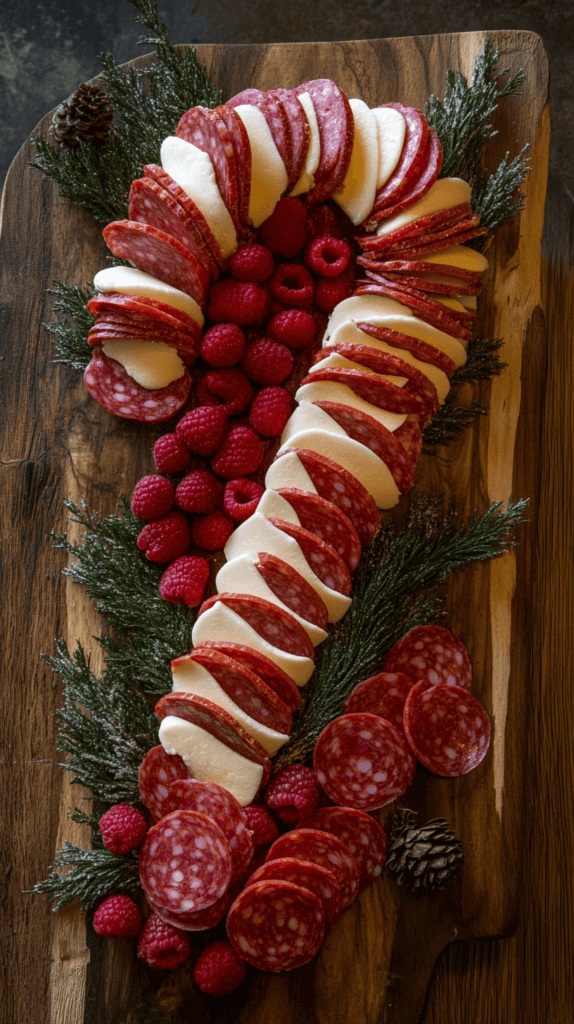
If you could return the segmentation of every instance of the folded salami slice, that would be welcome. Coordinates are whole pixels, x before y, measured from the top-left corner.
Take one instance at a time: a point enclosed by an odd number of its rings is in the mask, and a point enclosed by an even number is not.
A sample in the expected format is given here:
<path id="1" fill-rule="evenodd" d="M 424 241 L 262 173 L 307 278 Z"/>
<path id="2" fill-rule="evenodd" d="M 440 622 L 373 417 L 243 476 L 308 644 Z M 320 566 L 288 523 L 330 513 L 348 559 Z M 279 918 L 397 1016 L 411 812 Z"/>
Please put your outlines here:
<path id="1" fill-rule="evenodd" d="M 357 323 L 358 328 L 365 334 L 386 342 L 398 350 L 403 349 L 410 352 L 420 361 L 429 363 L 440 369 L 450 378 L 454 372 L 456 365 L 452 358 L 429 343 L 398 331 L 364 321 Z"/>
<path id="2" fill-rule="evenodd" d="M 305 558 L 312 570 L 325 586 L 345 596 L 351 596 L 351 580 L 347 567 L 334 548 L 309 531 L 273 516 L 268 516 L 269 521 L 278 529 L 295 539 L 303 552 Z"/>
<path id="3" fill-rule="evenodd" d="M 328 619 L 328 613 L 325 604 L 310 584 L 291 565 L 271 554 L 264 552 L 260 552 L 255 563 L 257 570 L 269 588 L 291 611 L 322 629 L 326 630 Z"/>
<path id="4" fill-rule="evenodd" d="M 410 291 L 388 284 L 366 280 L 368 281 L 358 281 L 353 295 L 361 295 L 372 294 L 386 296 L 409 305 L 412 310 L 416 310 L 418 318 L 444 332 L 449 334 L 453 337 L 466 341 L 470 340 L 472 334 L 467 328 L 458 323 L 449 315 L 450 311 L 445 308 L 435 310 L 430 304 L 430 300 L 424 301 Z"/>
<path id="5" fill-rule="evenodd" d="M 166 812 L 165 805 L 169 792 L 169 785 L 175 780 L 190 779 L 190 773 L 182 758 L 178 755 L 168 755 L 162 746 L 158 745 L 150 750 L 144 759 L 140 768 L 138 782 L 140 795 L 142 802 L 148 809 L 156 821 L 160 820 Z"/>
<path id="6" fill-rule="evenodd" d="M 372 417 L 351 407 L 332 402 L 319 402 L 315 403 L 331 416 L 345 431 L 349 436 L 374 452 L 389 469 L 400 492 L 405 493 L 412 485 L 414 481 L 415 465 L 408 456 L 405 450 L 390 431 Z"/>
<path id="7" fill-rule="evenodd" d="M 288 192 L 297 179 L 291 182 L 291 174 L 293 163 L 293 147 L 291 125 L 283 105 L 274 91 L 264 92 L 254 88 L 248 88 L 227 101 L 226 105 L 234 108 L 244 105 L 253 106 L 260 110 L 266 121 L 276 147 L 289 177 Z"/>
<path id="8" fill-rule="evenodd" d="M 318 780 L 329 797 L 338 804 L 369 811 L 381 808 L 404 793 L 413 780 L 416 767 L 416 761 L 403 737 L 392 724 L 380 717 L 367 713 L 353 713 L 337 717 L 323 729 L 316 742 L 313 761 Z"/>
<path id="9" fill-rule="evenodd" d="M 200 911 L 211 905 L 223 895 L 228 887 L 232 872 L 232 859 L 229 844 L 220 827 L 203 814 L 188 810 L 176 810 L 165 816 L 149 830 L 139 850 L 138 859 L 140 879 L 144 891 L 158 905 L 171 912 L 182 913 Z"/>
<path id="10" fill-rule="evenodd" d="M 464 287 L 468 286 L 480 290 L 483 282 L 482 275 L 479 271 L 468 270 L 445 261 L 444 263 L 421 260 L 410 260 L 394 259 L 377 261 L 368 257 L 358 256 L 357 261 L 360 265 L 369 267 L 374 270 L 385 274 L 394 273 L 402 275 L 417 275 L 417 279 L 421 279 L 423 275 L 431 275 L 452 278 L 461 292 Z M 469 294 L 476 294 L 473 289 Z"/>
<path id="11" fill-rule="evenodd" d="M 345 714 L 362 713 L 364 712 L 382 717 L 392 724 L 400 733 L 404 734 L 403 717 L 404 706 L 407 695 L 413 685 L 413 680 L 401 672 L 388 672 L 384 671 L 363 681 L 357 685 L 345 702 L 343 710 Z"/>
<path id="12" fill-rule="evenodd" d="M 183 339 L 171 333 L 152 331 L 143 331 L 136 327 L 131 329 L 105 324 L 92 329 L 88 335 L 88 343 L 95 348 L 100 348 L 110 342 L 117 341 L 141 341 L 150 344 L 161 344 L 166 345 L 176 350 L 179 356 L 185 364 L 192 365 L 195 361 L 196 349 L 190 347 L 188 338 Z"/>
<path id="13" fill-rule="evenodd" d="M 218 825 L 228 841 L 232 859 L 231 885 L 245 871 L 253 855 L 254 849 L 252 835 L 244 809 L 229 791 L 216 783 L 187 778 L 177 780 L 170 784 L 168 796 L 165 802 L 165 813 L 183 809 L 199 812 Z"/>
<path id="14" fill-rule="evenodd" d="M 177 913 L 166 909 L 154 901 L 150 894 L 146 892 L 146 898 L 150 907 L 162 920 L 176 928 L 186 931 L 203 931 L 215 927 L 225 916 L 232 901 L 226 891 L 221 897 L 208 907 L 198 911 L 182 912 Z"/>
<path id="15" fill-rule="evenodd" d="M 380 234 L 376 234 L 380 244 L 380 248 L 395 248 L 401 243 L 408 244 L 423 238 L 430 237 L 437 231 L 445 230 L 465 220 L 473 214 L 469 202 L 463 202 L 456 205 L 434 211 L 391 230 L 392 224 L 385 225 L 386 230 L 379 228 Z"/>
<path id="16" fill-rule="evenodd" d="M 341 911 L 347 909 L 355 899 L 359 889 L 360 870 L 356 861 L 346 845 L 338 837 L 312 828 L 297 828 L 282 835 L 272 844 L 267 854 L 266 863 L 279 858 L 289 857 L 304 861 L 310 861 L 326 868 L 334 874 L 341 888 Z"/>
<path id="17" fill-rule="evenodd" d="M 227 919 L 227 932 L 230 943 L 241 958 L 260 970 L 271 972 L 277 972 L 302 966 L 316 955 L 322 944 L 325 932 L 325 917 L 320 900 L 306 889 L 287 881 L 264 880 L 254 883 L 242 891 L 230 908 Z"/>
<path id="18" fill-rule="evenodd" d="M 278 488 L 277 493 L 289 503 L 297 515 L 301 526 L 335 549 L 349 570 L 353 572 L 359 564 L 361 553 L 361 543 L 357 533 L 349 518 L 336 505 L 317 494 L 296 488 Z"/>
<path id="19" fill-rule="evenodd" d="M 468 218 L 465 222 L 460 222 L 451 228 L 448 228 L 441 232 L 437 232 L 423 244 L 419 238 L 412 239 L 412 246 L 401 248 L 397 255 L 406 260 L 425 259 L 430 255 L 442 252 L 455 246 L 461 245 L 486 234 L 487 228 L 477 226 L 476 218 Z"/>
<path id="20" fill-rule="evenodd" d="M 185 218 L 189 229 L 193 234 L 199 260 L 214 281 L 219 277 L 219 268 L 226 262 L 219 243 L 207 219 L 194 201 L 181 187 L 160 165 L 151 164 L 144 167 L 144 181 L 150 181 L 167 193 L 180 209 Z"/>
<path id="21" fill-rule="evenodd" d="M 401 292 L 405 304 L 408 300 L 414 308 L 419 309 L 425 313 L 430 320 L 431 315 L 438 321 L 443 317 L 458 323 L 464 328 L 468 328 L 475 317 L 476 311 L 462 307 L 457 310 L 455 300 L 447 297 L 438 299 L 416 287 L 411 286 L 405 280 L 393 281 L 385 276 L 371 271 L 367 271 L 367 280 Z M 358 283 L 365 284 L 364 280 Z"/>
<path id="22" fill-rule="evenodd" d="M 113 292 L 95 295 L 89 302 L 88 308 L 96 317 L 103 314 L 125 317 L 162 327 L 167 327 L 191 335 L 195 338 L 200 339 L 201 330 L 197 322 L 185 312 L 156 299 L 152 299 L 145 296 L 135 295 Z"/>
<path id="23" fill-rule="evenodd" d="M 429 125 L 429 136 L 419 175 L 411 185 L 408 191 L 401 194 L 393 205 L 385 206 L 369 215 L 369 226 L 383 219 L 394 217 L 424 197 L 438 178 L 442 166 L 443 156 L 442 147 L 438 136 L 434 128 Z"/>
<path id="24" fill-rule="evenodd" d="M 407 385 L 401 387 L 381 374 L 364 372 L 359 369 L 340 367 L 326 367 L 317 369 L 302 379 L 301 385 L 323 381 L 329 381 L 346 385 L 355 394 L 366 402 L 378 408 L 397 413 L 419 413 L 426 419 L 431 414 L 426 408 L 426 402 L 422 403 L 419 394 Z M 313 404 L 322 406 L 321 402 L 314 401 Z"/>
<path id="25" fill-rule="evenodd" d="M 264 863 L 250 876 L 247 885 L 266 880 L 281 880 L 293 883 L 315 894 L 321 902 L 325 914 L 326 928 L 330 930 L 341 914 L 341 887 L 332 871 L 318 864 L 290 857 L 283 857 Z"/>
<path id="26" fill-rule="evenodd" d="M 404 144 L 398 164 L 393 173 L 376 194 L 373 208 L 374 212 L 386 206 L 392 206 L 408 191 L 412 183 L 419 177 L 425 162 L 429 132 L 429 127 L 422 113 L 415 108 L 398 103 L 380 104 L 381 107 L 391 107 L 400 112 L 406 121 L 406 131 Z"/>
<path id="27" fill-rule="evenodd" d="M 399 441 L 409 458 L 416 464 L 421 454 L 422 448 L 422 433 L 419 418 L 413 414 L 408 414 L 404 422 L 394 433 L 395 440 Z"/>
<path id="28" fill-rule="evenodd" d="M 401 672 L 414 681 L 425 679 L 432 685 L 441 684 L 460 686 L 470 691 L 472 686 L 472 667 L 467 649 L 461 639 L 449 629 L 432 624 L 412 628 L 395 644 L 386 657 L 383 667 L 384 672 Z"/>
<path id="29" fill-rule="evenodd" d="M 243 237 L 250 234 L 249 221 L 249 209 L 251 185 L 252 160 L 250 143 L 247 131 L 241 119 L 232 106 L 224 105 L 217 107 L 214 111 L 226 127 L 234 154 L 237 178 L 238 200 L 238 212 L 240 221 L 243 228 Z"/>
<path id="30" fill-rule="evenodd" d="M 197 223 L 191 219 L 173 196 L 152 179 L 143 177 L 132 182 L 129 195 L 129 214 L 130 220 L 155 227 L 178 240 L 195 255 L 198 260 L 208 267 L 206 256 L 206 242 Z M 217 271 L 213 277 L 218 276 Z"/>
<path id="31" fill-rule="evenodd" d="M 186 404 L 191 388 L 191 377 L 186 369 L 182 377 L 163 388 L 148 390 L 135 381 L 116 360 L 110 359 L 99 349 L 95 349 L 91 361 L 84 374 L 84 383 L 91 396 L 108 412 L 118 417 L 151 423 L 165 422 L 177 414 Z"/>
<path id="32" fill-rule="evenodd" d="M 320 808 L 309 820 L 308 827 L 333 834 L 346 845 L 357 862 L 360 870 L 360 882 L 359 891 L 362 891 L 373 883 L 381 874 L 385 865 L 387 846 L 387 838 L 383 829 L 377 821 L 367 813 L 354 808 L 336 806 Z"/>
<path id="33" fill-rule="evenodd" d="M 348 99 L 335 83 L 328 79 L 318 79 L 304 83 L 293 90 L 296 96 L 305 93 L 310 95 L 317 118 L 321 152 L 319 165 L 314 175 L 316 184 L 306 195 L 307 202 L 313 205 L 324 201 L 334 194 L 342 185 L 348 170 L 352 153 L 354 138 L 354 119 Z"/>
<path id="34" fill-rule="evenodd" d="M 377 266 L 388 280 L 432 294 L 449 296 L 472 295 L 479 295 L 482 289 L 482 282 L 478 285 L 472 285 L 459 279 L 458 281 L 448 279 L 442 275 L 434 274 L 415 276 L 409 276 L 405 273 L 387 272 L 385 263 L 381 263 Z"/>
<path id="35" fill-rule="evenodd" d="M 183 115 L 175 131 L 176 136 L 183 139 L 209 155 L 214 169 L 218 189 L 232 219 L 237 232 L 241 233 L 241 225 L 238 208 L 238 189 L 236 159 L 229 131 L 217 111 L 198 106 L 192 108 Z"/>
<path id="36" fill-rule="evenodd" d="M 289 193 L 298 181 L 305 166 L 310 140 L 310 129 L 308 119 L 302 106 L 294 93 L 288 89 L 270 90 L 269 95 L 275 98 L 283 109 L 290 125 L 292 148 L 291 165 L 287 167 L 289 182 Z"/>
<path id="37" fill-rule="evenodd" d="M 198 618 L 216 603 L 220 601 L 242 618 L 269 644 L 281 650 L 299 657 L 314 658 L 314 648 L 304 629 L 291 615 L 272 603 L 252 595 L 221 593 L 213 596 L 202 603 L 198 613 Z"/>
<path id="38" fill-rule="evenodd" d="M 407 697 L 404 710 L 404 728 L 409 743 L 416 756 L 427 769 L 437 775 L 447 777 L 459 777 L 469 772 L 483 760 L 489 748 L 491 728 L 489 719 L 483 707 L 468 691 L 460 687 L 442 684 L 432 686 L 424 679 L 413 686 Z"/>
<path id="39" fill-rule="evenodd" d="M 428 418 L 436 412 L 439 403 L 436 387 L 425 374 L 397 354 L 375 349 L 367 344 L 356 344 L 341 342 L 328 346 L 327 353 L 335 352 L 353 362 L 361 364 L 377 374 L 387 374 L 405 377 L 412 382 L 411 392 L 416 391 L 423 401 L 423 408 Z M 325 358 L 326 351 L 322 348 L 315 356 L 314 362 L 319 362 Z"/>
<path id="40" fill-rule="evenodd" d="M 104 239 L 114 256 L 128 261 L 135 267 L 180 290 L 191 296 L 200 306 L 204 306 L 211 276 L 200 262 L 182 243 L 156 228 L 127 220 L 111 222 L 103 230 Z"/>
<path id="41" fill-rule="evenodd" d="M 301 702 L 301 695 L 299 689 L 288 675 L 277 665 L 263 654 L 243 644 L 223 641 L 206 641 L 194 646 L 194 654 L 203 651 L 219 651 L 245 667 L 257 675 L 268 688 L 273 691 L 292 713 L 297 710 Z"/>

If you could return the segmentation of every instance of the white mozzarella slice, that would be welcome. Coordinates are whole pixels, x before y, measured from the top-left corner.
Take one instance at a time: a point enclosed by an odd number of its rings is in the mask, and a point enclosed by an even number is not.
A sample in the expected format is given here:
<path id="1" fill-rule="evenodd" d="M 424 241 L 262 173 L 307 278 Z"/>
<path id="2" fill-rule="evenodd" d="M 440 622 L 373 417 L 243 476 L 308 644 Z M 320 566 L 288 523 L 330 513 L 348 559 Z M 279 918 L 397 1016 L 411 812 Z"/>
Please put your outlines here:
<path id="1" fill-rule="evenodd" d="M 338 304 L 333 311 L 329 319 L 324 337 L 329 338 L 334 331 L 342 324 L 350 320 L 357 322 L 370 320 L 374 316 L 397 315 L 408 316 L 412 313 L 407 306 L 390 298 L 373 294 L 351 296 Z"/>
<path id="2" fill-rule="evenodd" d="M 262 637 L 239 615 L 222 602 L 217 601 L 197 618 L 192 631 L 192 639 L 194 646 L 205 641 L 229 641 L 249 646 L 267 657 L 285 671 L 298 686 L 303 686 L 311 676 L 314 666 L 313 660 L 304 656 L 293 655 L 270 644 Z"/>
<path id="3" fill-rule="evenodd" d="M 281 519 L 294 525 L 301 526 L 300 520 L 290 503 L 273 489 L 267 488 L 264 492 L 257 506 L 257 511 L 266 517 L 273 516 Z"/>
<path id="4" fill-rule="evenodd" d="M 445 306 L 458 312 L 464 312 L 464 307 L 456 296 L 448 296 L 440 294 L 435 294 L 434 298 L 439 301 Z"/>
<path id="5" fill-rule="evenodd" d="M 380 509 L 388 509 L 396 506 L 400 495 L 396 484 L 386 464 L 372 451 L 346 435 L 342 436 L 320 428 L 304 430 L 291 436 L 286 444 L 278 451 L 281 456 L 283 447 L 309 449 L 330 459 L 350 472 L 369 492 Z"/>
<path id="6" fill-rule="evenodd" d="M 353 408 L 370 416 L 392 433 L 406 421 L 406 414 L 393 413 L 375 406 L 356 395 L 350 387 L 344 384 L 330 381 L 319 381 L 301 386 L 295 394 L 295 401 L 300 402 L 313 403 L 321 401 L 332 401 Z M 406 382 L 406 378 L 394 378 L 398 380 Z"/>
<path id="7" fill-rule="evenodd" d="M 307 471 L 295 452 L 285 454 L 282 458 L 274 461 L 268 469 L 265 480 L 267 490 L 292 487 L 315 494 L 318 493 Z M 262 507 L 260 501 L 258 508 Z M 264 495 L 261 501 L 266 497 Z"/>
<path id="8" fill-rule="evenodd" d="M 93 284 L 96 292 L 105 294 L 112 292 L 149 298 L 166 304 L 187 314 L 202 328 L 204 321 L 204 316 L 198 304 L 192 297 L 177 289 L 134 267 L 120 266 L 114 266 L 102 269 L 96 273 Z"/>
<path id="9" fill-rule="evenodd" d="M 249 205 L 249 218 L 254 228 L 259 227 L 273 212 L 280 198 L 284 194 L 288 184 L 287 171 L 273 139 L 270 129 L 264 116 L 258 108 L 246 103 L 235 108 L 245 127 L 249 138 L 252 159 L 250 200 Z"/>
<path id="10" fill-rule="evenodd" d="M 441 252 L 424 257 L 425 262 L 440 264 L 447 264 L 465 270 L 482 273 L 488 268 L 488 261 L 484 255 L 474 250 L 468 246 L 458 245 Z"/>
<path id="11" fill-rule="evenodd" d="M 314 175 L 319 165 L 321 152 L 319 131 L 316 113 L 310 94 L 306 92 L 297 97 L 304 110 L 309 126 L 310 132 L 309 145 L 304 168 L 299 179 L 289 195 L 297 196 L 311 190 L 315 184 Z"/>
<path id="12" fill-rule="evenodd" d="M 477 307 L 477 295 L 458 295 L 457 297 L 460 302 L 465 309 L 475 311 L 476 313 Z"/>
<path id="13" fill-rule="evenodd" d="M 375 233 L 379 236 L 384 236 L 421 218 L 471 201 L 471 186 L 460 178 L 441 178 L 434 183 L 424 197 L 404 211 L 393 218 L 382 222 Z"/>
<path id="14" fill-rule="evenodd" d="M 285 446 L 293 435 L 303 430 L 317 429 L 327 431 L 344 437 L 348 436 L 343 428 L 324 410 L 308 402 L 304 401 L 296 407 L 286 424 L 281 435 L 281 445 Z"/>
<path id="15" fill-rule="evenodd" d="M 224 551 L 226 558 L 230 561 L 245 554 L 256 556 L 261 552 L 269 553 L 291 565 L 313 588 L 326 605 L 329 621 L 336 622 L 343 616 L 350 606 L 351 599 L 326 585 L 315 573 L 307 561 L 300 546 L 297 541 L 270 522 L 259 510 L 238 526 L 226 544 Z"/>
<path id="16" fill-rule="evenodd" d="M 242 806 L 248 806 L 254 798 L 260 786 L 264 767 L 240 755 L 208 732 L 195 724 L 174 716 L 166 716 L 160 724 L 159 733 L 160 742 L 168 755 L 180 755 L 193 777 L 203 781 L 215 782 L 229 791 Z"/>
<path id="17" fill-rule="evenodd" d="M 286 611 L 302 625 L 315 647 L 327 638 L 326 631 L 303 618 L 280 600 L 267 584 L 257 569 L 255 563 L 257 556 L 250 554 L 246 554 L 230 560 L 220 569 L 216 577 L 216 586 L 219 593 L 227 592 L 252 594 L 271 602 Z"/>
<path id="18" fill-rule="evenodd" d="M 190 693 L 208 700 L 229 713 L 263 748 L 271 757 L 287 741 L 289 737 L 256 721 L 239 707 L 226 693 L 212 674 L 202 665 L 192 659 L 179 659 L 172 667 L 173 691 Z"/>
<path id="19" fill-rule="evenodd" d="M 232 219 L 218 189 L 214 168 L 209 155 L 190 143 L 174 136 L 169 136 L 161 143 L 161 162 L 164 169 L 193 201 L 204 216 L 220 246 L 225 257 L 230 256 L 237 246 L 237 238 Z"/>
<path id="20" fill-rule="evenodd" d="M 466 362 L 466 351 L 461 341 L 413 316 L 406 317 L 404 316 L 384 315 L 382 316 L 369 316 L 359 322 L 366 322 L 395 331 L 425 342 L 452 359 L 457 368 Z M 329 338 L 327 345 L 336 344 L 337 340 L 342 341 L 344 332 L 334 332 Z"/>
<path id="21" fill-rule="evenodd" d="M 354 321 L 349 321 L 339 326 L 324 345 L 328 346 L 324 349 L 329 352 L 329 346 L 339 343 L 365 345 L 377 350 L 387 352 L 402 359 L 423 373 L 436 386 L 439 403 L 443 403 L 450 389 L 449 379 L 442 370 L 429 363 L 417 359 L 409 350 L 395 347 L 385 341 L 376 338 L 361 331 Z M 388 326 L 385 317 L 370 317 L 369 322 L 377 326 Z M 331 358 L 343 358 L 334 352 Z"/>
<path id="22" fill-rule="evenodd" d="M 176 350 L 163 343 L 152 343 L 134 339 L 124 339 L 107 342 L 101 347 L 105 355 L 121 364 L 132 379 L 148 390 L 163 388 L 184 375 L 185 367 Z"/>
<path id="23" fill-rule="evenodd" d="M 348 359 L 338 353 L 333 352 L 327 355 L 321 360 L 309 369 L 309 374 L 323 368 L 336 367 L 361 370 L 360 371 L 367 374 L 375 374 L 392 383 L 400 387 L 404 387 L 408 378 L 387 373 L 376 374 L 374 370 L 357 362 Z"/>
<path id="24" fill-rule="evenodd" d="M 402 153 L 406 131 L 406 122 L 402 114 L 397 110 L 391 107 L 371 108 L 377 124 L 379 155 L 377 183 L 377 189 L 382 188 L 396 168 Z"/>
<path id="25" fill-rule="evenodd" d="M 349 167 L 342 186 L 334 193 L 333 198 L 347 215 L 354 225 L 359 225 L 372 210 L 376 192 L 379 161 L 379 148 L 377 122 L 369 107 L 361 99 L 349 99 L 354 121 L 354 140 Z"/>

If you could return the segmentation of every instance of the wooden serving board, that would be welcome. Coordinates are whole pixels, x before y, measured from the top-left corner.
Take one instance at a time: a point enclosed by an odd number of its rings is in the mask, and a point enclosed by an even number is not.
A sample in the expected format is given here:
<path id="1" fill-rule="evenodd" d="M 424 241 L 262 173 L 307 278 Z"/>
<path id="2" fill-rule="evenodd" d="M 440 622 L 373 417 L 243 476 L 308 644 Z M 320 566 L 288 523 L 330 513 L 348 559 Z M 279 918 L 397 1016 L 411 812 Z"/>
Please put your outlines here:
<path id="1" fill-rule="evenodd" d="M 54 278 L 83 285 L 106 263 L 106 249 L 92 217 L 57 197 L 56 188 L 27 166 L 34 153 L 29 144 L 20 151 L 7 177 L 1 224 L 4 429 L 2 457 L 3 505 L 9 528 L 5 571 L 3 708 L 6 742 L 1 791 L 6 802 L 1 818 L 9 827 L 8 893 L 4 898 L 4 957 L 12 984 L 3 1004 L 10 1024 L 151 1024 L 155 1022 L 242 1024 L 417 1024 L 431 972 L 440 952 L 451 941 L 510 934 L 516 922 L 520 885 L 516 872 L 517 850 L 525 838 L 524 757 L 530 671 L 530 639 L 535 625 L 529 595 L 539 499 L 544 327 L 540 303 L 540 251 L 548 146 L 548 70 L 540 38 L 527 32 L 493 32 L 490 36 L 501 54 L 500 66 L 528 72 L 521 96 L 505 100 L 493 123 L 499 134 L 487 147 L 490 168 L 529 143 L 532 170 L 526 182 L 527 210 L 497 233 L 489 249 L 490 268 L 480 304 L 479 335 L 504 339 L 507 368 L 494 382 L 473 391 L 491 410 L 455 444 L 419 461 L 415 493 L 437 492 L 458 503 L 461 518 L 500 499 L 530 497 L 530 524 L 521 529 L 518 550 L 454 577 L 448 591 L 448 624 L 467 641 L 474 667 L 477 694 L 494 723 L 491 753 L 478 769 L 458 780 L 439 779 L 420 769 L 403 803 L 421 812 L 421 821 L 443 814 L 463 839 L 466 861 L 458 881 L 440 894 L 411 897 L 385 876 L 342 918 L 315 960 L 300 970 L 277 976 L 256 973 L 235 995 L 216 1002 L 198 992 L 186 967 L 172 975 L 152 972 L 136 961 L 132 942 L 99 939 L 75 908 L 50 916 L 46 900 L 23 895 L 46 871 L 64 840 L 88 843 L 86 831 L 69 820 L 70 811 L 87 797 L 58 768 L 53 713 L 61 702 L 60 686 L 40 658 L 40 651 L 52 653 L 54 636 L 86 642 L 102 628 L 87 597 L 60 575 L 65 556 L 51 548 L 50 530 L 64 528 L 62 498 L 86 498 L 88 506 L 109 514 L 120 492 L 130 493 L 136 481 L 152 469 L 153 430 L 110 417 L 88 397 L 77 374 L 52 362 L 50 339 L 39 325 L 50 316 L 49 286 Z M 198 47 L 198 56 L 226 98 L 246 87 L 289 87 L 314 77 L 332 77 L 350 96 L 359 95 L 371 105 L 398 100 L 424 108 L 429 92 L 442 97 L 448 67 L 469 75 L 486 38 L 484 33 L 356 42 Z M 40 125 L 45 134 L 51 114 Z"/>

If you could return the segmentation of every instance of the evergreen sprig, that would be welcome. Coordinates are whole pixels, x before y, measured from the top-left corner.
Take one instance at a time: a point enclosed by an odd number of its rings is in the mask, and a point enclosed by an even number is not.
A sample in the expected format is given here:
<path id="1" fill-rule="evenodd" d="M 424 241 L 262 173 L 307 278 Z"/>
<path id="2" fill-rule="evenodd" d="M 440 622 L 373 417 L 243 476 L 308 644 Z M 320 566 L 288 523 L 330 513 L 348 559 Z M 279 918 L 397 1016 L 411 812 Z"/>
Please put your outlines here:
<path id="1" fill-rule="evenodd" d="M 276 767 L 309 760 L 318 735 L 327 723 L 341 712 L 346 698 L 358 683 L 379 671 L 385 656 L 396 641 L 414 626 L 428 623 L 441 614 L 444 606 L 443 584 L 450 574 L 471 564 L 501 555 L 515 544 L 514 531 L 523 522 L 527 501 L 509 502 L 505 511 L 501 502 L 493 503 L 483 516 L 473 511 L 467 523 L 457 524 L 454 507 L 441 516 L 437 499 L 416 499 L 402 527 L 398 532 L 390 522 L 385 523 L 372 544 L 366 549 L 355 578 L 353 602 L 344 619 L 333 630 L 323 646 L 320 660 L 308 688 L 309 697 L 297 714 L 291 738 L 275 759 Z"/>
<path id="2" fill-rule="evenodd" d="M 468 356 L 466 363 L 455 371 L 450 380 L 451 387 L 444 402 L 423 429 L 423 453 L 436 455 L 435 446 L 447 444 L 454 440 L 469 426 L 473 423 L 477 416 L 486 414 L 487 408 L 478 401 L 473 401 L 464 405 L 457 404 L 457 394 L 462 385 L 490 379 L 494 376 L 500 374 L 507 364 L 499 360 L 498 355 L 502 342 L 480 338 L 469 341 Z"/>
<path id="3" fill-rule="evenodd" d="M 127 893 L 139 888 L 138 858 L 136 852 L 121 856 L 114 855 L 104 847 L 87 850 L 70 842 L 66 842 L 55 858 L 53 868 L 48 878 L 36 884 L 30 892 L 37 895 L 47 894 L 53 903 L 52 910 L 57 912 L 77 898 L 81 910 L 87 911 L 98 901 L 113 893 Z M 72 866 L 72 870 L 62 875 L 58 869 L 66 868 Z"/>
<path id="4" fill-rule="evenodd" d="M 73 327 L 62 317 L 58 317 L 57 321 L 43 322 L 41 326 L 55 337 L 56 356 L 53 361 L 65 363 L 75 369 L 83 371 L 89 363 L 93 352 L 87 341 L 88 334 L 94 322 L 94 318 L 87 308 L 87 304 L 94 294 L 93 288 L 89 284 L 84 291 L 74 284 L 70 286 L 55 279 L 52 288 L 47 292 L 55 297 L 52 310 L 57 313 L 63 313 L 72 319 Z"/>

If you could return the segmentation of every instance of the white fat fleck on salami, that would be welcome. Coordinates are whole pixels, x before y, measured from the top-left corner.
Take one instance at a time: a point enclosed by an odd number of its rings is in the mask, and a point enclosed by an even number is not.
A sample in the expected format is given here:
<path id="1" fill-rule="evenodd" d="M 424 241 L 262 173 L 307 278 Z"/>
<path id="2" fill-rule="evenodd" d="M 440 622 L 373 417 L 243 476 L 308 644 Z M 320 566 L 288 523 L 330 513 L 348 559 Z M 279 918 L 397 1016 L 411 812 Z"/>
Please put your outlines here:
<path id="1" fill-rule="evenodd" d="M 263 880 L 254 883 L 243 890 L 232 905 L 227 918 L 227 933 L 231 944 L 239 956 L 258 969 L 271 972 L 289 970 L 307 963 L 320 949 L 325 933 L 325 916 L 320 900 L 306 889 L 287 881 Z"/>
<path id="2" fill-rule="evenodd" d="M 347 699 L 343 709 L 346 714 L 364 712 L 380 716 L 390 722 L 400 732 L 404 734 L 403 719 L 404 706 L 407 695 L 413 684 L 413 680 L 401 673 L 382 672 L 359 683 Z"/>
<path id="3" fill-rule="evenodd" d="M 421 762 L 431 771 L 440 776 L 458 777 L 467 773 L 479 764 L 485 756 L 489 747 L 491 730 L 489 718 L 479 702 L 466 690 L 458 686 L 441 684 L 432 686 L 424 678 L 412 688 L 405 703 L 404 716 L 405 733 L 412 749 Z"/>

